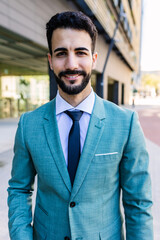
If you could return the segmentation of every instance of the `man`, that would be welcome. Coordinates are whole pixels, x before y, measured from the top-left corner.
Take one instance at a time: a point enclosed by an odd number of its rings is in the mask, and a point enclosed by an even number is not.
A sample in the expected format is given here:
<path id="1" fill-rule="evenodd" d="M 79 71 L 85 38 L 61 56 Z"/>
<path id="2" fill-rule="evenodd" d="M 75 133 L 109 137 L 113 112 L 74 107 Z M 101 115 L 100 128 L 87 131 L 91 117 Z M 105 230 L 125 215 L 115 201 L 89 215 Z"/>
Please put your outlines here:
<path id="1" fill-rule="evenodd" d="M 146 151 L 143 134 L 135 113 L 121 108 L 99 97 L 92 91 L 90 78 L 91 72 L 95 65 L 98 56 L 94 51 L 97 32 L 95 27 L 89 18 L 80 12 L 63 12 L 52 17 L 47 24 L 47 36 L 50 52 L 48 56 L 50 66 L 55 75 L 59 90 L 55 99 L 32 112 L 26 113 L 21 117 L 16 135 L 14 150 L 15 154 L 13 162 L 12 175 L 8 188 L 9 196 L 8 200 L 9 208 L 9 227 L 11 240 L 40 240 L 45 239 L 64 240 L 118 240 L 123 239 L 122 222 L 120 210 L 120 195 L 121 189 L 125 214 L 126 240 L 152 240 L 152 219 L 150 209 L 152 205 L 151 196 L 151 187 L 148 169 L 148 155 Z M 32 227 L 31 199 L 35 175 L 38 177 L 36 203 Z M 78 120 L 73 119 L 73 114 L 80 115 Z"/>

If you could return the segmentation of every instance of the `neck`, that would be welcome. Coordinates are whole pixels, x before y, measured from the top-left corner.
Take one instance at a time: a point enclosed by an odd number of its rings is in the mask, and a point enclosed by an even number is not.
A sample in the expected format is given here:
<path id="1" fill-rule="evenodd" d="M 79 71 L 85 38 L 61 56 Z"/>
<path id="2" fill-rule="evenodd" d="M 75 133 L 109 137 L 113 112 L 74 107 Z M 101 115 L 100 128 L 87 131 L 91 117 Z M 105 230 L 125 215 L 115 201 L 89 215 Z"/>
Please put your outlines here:
<path id="1" fill-rule="evenodd" d="M 78 94 L 72 95 L 70 95 L 64 92 L 58 87 L 59 93 L 61 97 L 71 105 L 74 107 L 75 107 L 81 103 L 84 99 L 88 97 L 92 90 L 91 85 L 90 83 L 89 86 L 86 87 L 83 91 Z"/>

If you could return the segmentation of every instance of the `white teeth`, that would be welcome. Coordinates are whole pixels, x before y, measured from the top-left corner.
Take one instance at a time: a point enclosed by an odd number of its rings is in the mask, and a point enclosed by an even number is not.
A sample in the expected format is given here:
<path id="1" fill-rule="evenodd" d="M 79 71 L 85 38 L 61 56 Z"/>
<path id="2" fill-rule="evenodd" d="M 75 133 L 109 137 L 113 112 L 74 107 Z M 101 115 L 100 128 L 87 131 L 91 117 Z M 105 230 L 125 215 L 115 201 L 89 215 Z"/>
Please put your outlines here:
<path id="1" fill-rule="evenodd" d="M 67 78 L 74 79 L 78 77 L 78 75 L 66 75 Z"/>

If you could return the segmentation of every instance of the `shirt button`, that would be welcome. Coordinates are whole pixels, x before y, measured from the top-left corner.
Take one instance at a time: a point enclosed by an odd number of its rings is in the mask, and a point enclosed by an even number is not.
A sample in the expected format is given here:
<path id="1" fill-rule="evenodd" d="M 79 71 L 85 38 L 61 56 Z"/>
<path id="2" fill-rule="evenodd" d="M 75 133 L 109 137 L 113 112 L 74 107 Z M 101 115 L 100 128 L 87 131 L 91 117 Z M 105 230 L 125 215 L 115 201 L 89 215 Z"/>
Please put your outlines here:
<path id="1" fill-rule="evenodd" d="M 64 236 L 64 240 L 70 240 L 70 238 L 66 236 L 65 238 Z"/>
<path id="2" fill-rule="evenodd" d="M 75 202 L 71 202 L 70 205 L 71 208 L 75 207 L 76 203 Z"/>

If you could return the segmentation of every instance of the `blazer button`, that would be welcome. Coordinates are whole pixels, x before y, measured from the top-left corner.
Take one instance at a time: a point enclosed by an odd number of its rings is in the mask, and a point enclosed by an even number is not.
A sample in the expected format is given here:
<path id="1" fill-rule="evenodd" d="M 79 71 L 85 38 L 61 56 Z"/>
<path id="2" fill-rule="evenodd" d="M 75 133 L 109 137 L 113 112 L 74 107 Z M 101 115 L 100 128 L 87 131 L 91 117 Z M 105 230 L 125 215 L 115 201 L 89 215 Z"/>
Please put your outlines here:
<path id="1" fill-rule="evenodd" d="M 75 207 L 76 203 L 75 202 L 71 202 L 70 205 L 71 208 Z"/>
<path id="2" fill-rule="evenodd" d="M 65 238 L 64 236 L 64 240 L 70 240 L 70 238 L 66 236 Z"/>

